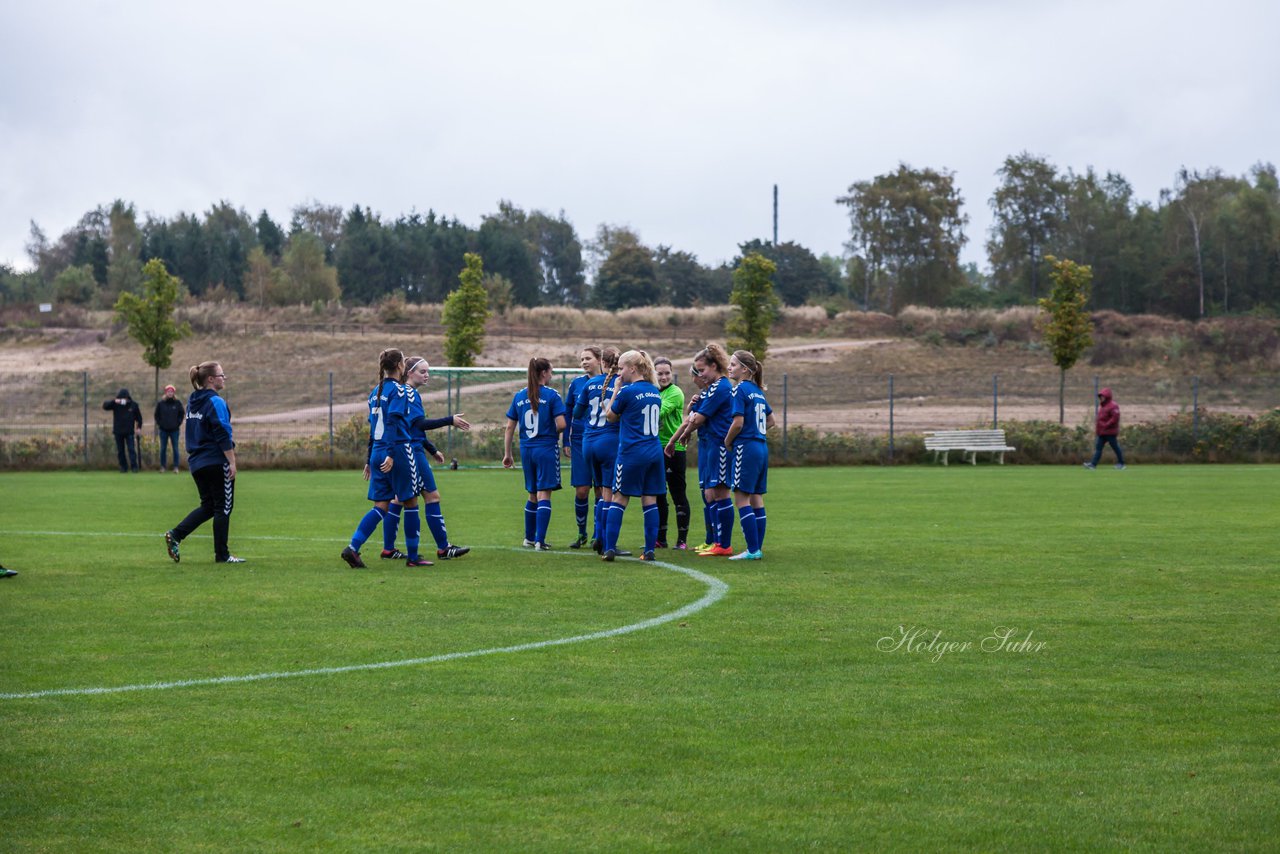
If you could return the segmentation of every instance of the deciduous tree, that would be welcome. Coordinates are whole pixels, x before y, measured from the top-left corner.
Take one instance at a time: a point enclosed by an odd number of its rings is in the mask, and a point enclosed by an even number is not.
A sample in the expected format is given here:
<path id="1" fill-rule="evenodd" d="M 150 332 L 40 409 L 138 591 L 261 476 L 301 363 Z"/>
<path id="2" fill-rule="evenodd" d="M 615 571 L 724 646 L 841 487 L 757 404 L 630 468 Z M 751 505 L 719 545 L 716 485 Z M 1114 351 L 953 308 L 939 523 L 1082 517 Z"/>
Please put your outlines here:
<path id="1" fill-rule="evenodd" d="M 151 259 L 142 270 L 142 296 L 130 291 L 121 293 L 114 306 L 117 318 L 126 324 L 130 336 L 143 346 L 143 360 L 155 369 L 154 392 L 156 400 L 160 398 L 159 371 L 171 366 L 174 342 L 191 335 L 191 327 L 185 322 L 179 323 L 174 320 L 174 311 L 180 295 L 180 281 L 168 273 L 161 259 Z"/>
<path id="2" fill-rule="evenodd" d="M 1059 403 L 1060 407 L 1060 425 L 1065 419 L 1065 374 L 1092 343 L 1092 321 L 1087 309 L 1092 273 L 1090 267 L 1065 259 L 1059 260 L 1052 256 L 1045 256 L 1050 265 L 1051 295 L 1038 301 L 1040 312 L 1037 322 L 1055 363 L 1060 369 Z"/>

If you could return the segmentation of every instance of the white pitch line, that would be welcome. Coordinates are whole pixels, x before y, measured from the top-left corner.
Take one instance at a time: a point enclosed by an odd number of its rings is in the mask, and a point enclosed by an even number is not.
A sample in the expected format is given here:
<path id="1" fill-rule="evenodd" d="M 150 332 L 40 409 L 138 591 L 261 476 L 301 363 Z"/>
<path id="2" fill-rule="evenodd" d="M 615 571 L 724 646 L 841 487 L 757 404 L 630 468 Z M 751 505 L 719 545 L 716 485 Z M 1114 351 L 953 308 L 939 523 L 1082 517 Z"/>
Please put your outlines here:
<path id="1" fill-rule="evenodd" d="M 79 696 L 253 682 L 386 669 L 435 663 L 505 653 L 513 653 L 604 639 L 653 628 L 692 615 L 718 602 L 730 590 L 726 582 L 694 569 L 656 560 L 653 565 L 683 574 L 706 585 L 707 592 L 694 602 L 662 615 L 620 627 L 581 635 L 500 647 L 451 653 L 394 661 L 328 667 L 299 670 L 169 681 L 119 686 L 53 689 L 33 692 L 0 693 L 0 700 L 36 699 L 58 696 Z"/>

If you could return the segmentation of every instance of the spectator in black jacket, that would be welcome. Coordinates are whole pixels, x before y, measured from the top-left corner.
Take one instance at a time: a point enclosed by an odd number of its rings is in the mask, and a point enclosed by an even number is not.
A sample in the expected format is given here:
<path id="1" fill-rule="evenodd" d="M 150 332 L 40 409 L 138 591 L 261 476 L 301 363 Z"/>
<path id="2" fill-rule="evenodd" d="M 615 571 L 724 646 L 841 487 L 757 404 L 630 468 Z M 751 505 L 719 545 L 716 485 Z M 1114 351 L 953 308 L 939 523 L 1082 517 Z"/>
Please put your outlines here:
<path id="1" fill-rule="evenodd" d="M 139 468 L 137 439 L 141 434 L 143 421 L 139 405 L 131 397 L 127 388 L 121 388 L 115 398 L 104 402 L 102 409 L 113 412 L 113 432 L 116 444 L 120 473 L 131 471 L 137 473 Z M 126 462 L 126 448 L 128 457 Z"/>
<path id="2" fill-rule="evenodd" d="M 178 435 L 185 416 L 185 404 L 177 395 L 174 385 L 166 385 L 164 391 L 164 395 L 157 403 L 154 414 L 154 418 L 158 434 L 160 447 L 160 470 L 163 474 L 167 469 L 167 450 L 170 443 L 173 447 L 173 473 L 179 473 L 180 458 L 178 447 Z"/>

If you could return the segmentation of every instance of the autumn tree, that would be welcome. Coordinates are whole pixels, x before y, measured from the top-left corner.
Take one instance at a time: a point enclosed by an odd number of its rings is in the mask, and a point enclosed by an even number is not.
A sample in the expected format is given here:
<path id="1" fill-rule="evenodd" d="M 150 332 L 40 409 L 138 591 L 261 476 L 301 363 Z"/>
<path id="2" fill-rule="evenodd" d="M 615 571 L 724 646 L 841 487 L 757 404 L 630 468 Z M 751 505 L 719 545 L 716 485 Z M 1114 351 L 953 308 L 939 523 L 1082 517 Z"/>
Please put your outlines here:
<path id="1" fill-rule="evenodd" d="M 1064 259 L 1060 260 L 1052 256 L 1045 256 L 1050 266 L 1051 295 L 1038 301 L 1040 312 L 1037 323 L 1056 365 L 1060 368 L 1059 417 L 1060 424 L 1065 422 L 1065 375 L 1092 343 L 1092 327 L 1091 316 L 1087 309 L 1092 277 L 1092 268 Z"/>
<path id="2" fill-rule="evenodd" d="M 180 295 L 180 281 L 169 273 L 160 259 L 151 259 L 142 269 L 142 296 L 130 291 L 121 293 L 114 306 L 117 318 L 126 324 L 129 336 L 142 345 L 144 361 L 155 369 L 154 390 L 156 400 L 160 398 L 159 371 L 171 366 L 174 342 L 189 336 L 192 331 L 189 324 L 175 322 L 174 311 Z"/>

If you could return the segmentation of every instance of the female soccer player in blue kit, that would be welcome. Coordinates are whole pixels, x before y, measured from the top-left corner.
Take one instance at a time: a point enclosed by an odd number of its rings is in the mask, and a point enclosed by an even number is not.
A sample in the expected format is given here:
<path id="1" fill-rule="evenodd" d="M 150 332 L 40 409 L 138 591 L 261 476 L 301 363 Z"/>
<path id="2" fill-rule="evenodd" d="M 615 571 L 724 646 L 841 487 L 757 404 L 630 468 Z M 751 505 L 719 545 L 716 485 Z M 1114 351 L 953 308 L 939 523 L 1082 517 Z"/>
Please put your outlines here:
<path id="1" fill-rule="evenodd" d="M 570 458 L 571 472 L 570 481 L 575 490 L 574 508 L 578 531 L 578 538 L 568 546 L 573 549 L 579 549 L 588 542 L 586 527 L 590 504 L 589 497 L 593 485 L 590 470 L 587 465 L 583 443 L 583 435 L 587 425 L 586 416 L 589 410 L 585 408 L 580 409 L 578 403 L 583 390 L 590 380 L 600 373 L 602 349 L 596 346 L 587 346 L 580 352 L 580 366 L 584 373 L 570 382 L 565 398 L 566 414 L 566 428 L 564 436 L 564 454 Z M 600 497 L 600 488 L 596 487 L 597 502 Z"/>
<path id="2" fill-rule="evenodd" d="M 506 415 L 507 425 L 504 434 L 504 468 L 513 468 L 512 441 L 514 432 L 519 429 L 521 458 L 528 498 L 525 508 L 525 531 L 524 546 L 541 551 L 551 550 L 545 539 L 551 516 L 551 493 L 562 488 L 557 436 L 565 427 L 565 406 L 558 392 L 549 386 L 552 376 L 552 364 L 545 358 L 534 358 L 529 361 L 527 387 L 516 392 Z"/>
<path id="3" fill-rule="evenodd" d="M 615 387 L 606 405 L 605 414 L 607 422 L 619 424 L 619 440 L 612 500 L 605 522 L 603 560 L 612 561 L 618 553 L 617 542 L 624 514 L 630 497 L 642 497 L 644 541 L 642 560 L 653 562 L 659 524 L 657 498 L 667 493 L 663 449 L 658 437 L 662 399 L 656 380 L 653 363 L 647 354 L 632 349 L 619 358 L 619 386 Z"/>
<path id="4" fill-rule="evenodd" d="M 698 456 L 699 480 L 716 528 L 716 544 L 709 549 L 697 551 L 702 556 L 732 556 L 733 501 L 729 496 L 730 473 L 728 452 L 723 443 L 732 421 L 733 386 L 725 376 L 728 367 L 728 355 L 720 345 L 711 343 L 694 357 L 694 366 L 707 384 L 689 418 L 667 444 L 667 452 L 672 454 L 675 442 L 682 442 L 694 428 L 699 432 Z"/>
<path id="5" fill-rule="evenodd" d="M 591 476 L 593 486 L 597 487 L 599 496 L 595 505 L 594 550 L 602 554 L 604 550 L 604 524 L 606 509 L 613 499 L 612 491 L 619 436 L 619 425 L 609 423 L 604 413 L 608 397 L 616 387 L 619 352 L 616 348 L 606 347 L 601 352 L 601 366 L 604 373 L 596 375 L 583 387 L 578 400 L 578 409 L 582 412 L 587 424 L 584 434 L 584 457 Z"/>
<path id="6" fill-rule="evenodd" d="M 430 377 L 428 362 L 423 357 L 413 356 L 406 361 L 404 378 L 407 389 L 407 418 L 418 480 L 417 491 L 423 499 L 423 516 L 437 546 L 437 559 L 447 560 L 463 556 L 470 551 L 469 547 L 450 544 L 440 504 L 440 496 L 433 473 L 428 462 L 428 455 L 442 464 L 445 456 L 426 438 L 426 431 L 451 426 L 466 431 L 472 426 L 459 414 L 427 420 L 420 390 Z M 394 551 L 394 528 L 387 547 Z M 387 529 L 384 525 L 384 544 Z"/>
<path id="7" fill-rule="evenodd" d="M 418 510 L 418 476 L 408 430 L 407 409 L 407 389 L 399 382 L 404 372 L 404 355 L 399 349 L 388 349 L 379 354 L 379 381 L 368 397 L 370 432 L 369 458 L 364 468 L 364 476 L 369 482 L 367 498 L 375 504 L 361 520 L 341 557 L 351 568 L 365 568 L 359 551 L 381 522 L 388 525 L 390 515 L 394 515 L 392 500 L 397 499 L 395 508 L 403 510 L 406 547 L 408 551 L 406 567 L 432 566 L 432 562 L 420 558 L 418 552 L 421 521 Z"/>
<path id="8" fill-rule="evenodd" d="M 723 444 L 730 450 L 732 471 L 731 483 L 747 549 L 729 558 L 733 560 L 761 560 L 766 518 L 763 497 L 767 490 L 768 451 L 765 431 L 775 425 L 772 411 L 764 394 L 762 366 L 750 351 L 738 350 L 729 358 L 728 377 L 736 383 L 733 399 L 733 419 Z"/>

